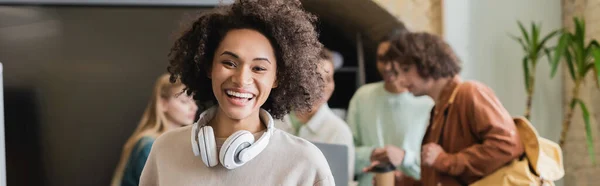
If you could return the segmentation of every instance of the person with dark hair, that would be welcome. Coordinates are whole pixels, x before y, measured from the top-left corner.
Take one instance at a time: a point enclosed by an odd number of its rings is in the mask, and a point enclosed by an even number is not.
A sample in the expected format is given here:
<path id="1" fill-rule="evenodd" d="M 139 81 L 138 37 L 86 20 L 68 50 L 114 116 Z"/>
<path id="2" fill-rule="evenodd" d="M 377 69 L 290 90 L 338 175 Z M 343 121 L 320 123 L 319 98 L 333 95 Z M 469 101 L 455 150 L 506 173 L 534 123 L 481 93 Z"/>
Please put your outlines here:
<path id="1" fill-rule="evenodd" d="M 344 145 L 348 147 L 348 168 L 349 178 L 353 180 L 354 170 L 354 147 L 352 133 L 346 122 L 331 110 L 327 103 L 335 88 L 334 75 L 334 69 L 333 54 L 330 50 L 323 48 L 319 55 L 320 61 L 320 72 L 325 82 L 325 87 L 322 93 L 322 99 L 316 102 L 312 107 L 311 112 L 292 111 L 280 121 L 275 122 L 275 126 L 280 129 L 294 135 L 313 142 L 317 142 Z"/>
<path id="2" fill-rule="evenodd" d="M 384 56 L 397 62 L 400 69 L 399 78 L 406 82 L 408 90 L 416 96 L 430 96 L 435 102 L 435 107 L 430 111 L 431 119 L 422 143 L 423 145 L 421 155 L 421 182 L 423 186 L 451 186 L 468 185 L 495 171 L 523 154 L 524 150 L 513 119 L 489 87 L 479 82 L 473 81 L 462 82 L 459 73 L 461 69 L 460 61 L 447 43 L 437 36 L 427 33 L 406 33 L 392 43 L 392 49 Z"/>
<path id="3" fill-rule="evenodd" d="M 398 69 L 394 67 L 394 61 L 384 58 L 384 54 L 389 50 L 391 41 L 397 40 L 400 35 L 406 31 L 402 29 L 397 29 L 381 40 L 377 50 L 377 68 L 384 81 L 364 85 L 357 90 L 350 102 L 347 117 L 347 121 L 353 132 L 354 142 L 356 146 L 355 171 L 360 185 L 372 185 L 373 176 L 371 172 L 373 167 L 390 167 L 396 174 L 396 181 L 406 178 L 412 180 L 420 180 L 420 155 L 421 141 L 424 134 L 429 116 L 427 112 L 434 106 L 432 100 L 425 96 L 417 98 L 408 92 L 404 84 L 398 77 Z M 373 159 L 379 159 L 376 163 Z"/>
<path id="4" fill-rule="evenodd" d="M 140 185 L 334 185 L 334 179 L 323 153 L 310 142 L 289 134 L 274 127 L 274 119 L 279 119 L 289 112 L 291 108 L 309 113 L 311 105 L 322 96 L 318 95 L 323 88 L 323 80 L 318 71 L 318 55 L 322 47 L 318 39 L 314 24 L 316 17 L 302 9 L 301 3 L 296 0 L 236 0 L 233 4 L 221 6 L 215 9 L 204 12 L 176 41 L 169 54 L 170 62 L 168 69 L 172 79 L 179 79 L 186 87 L 186 92 L 202 103 L 209 102 L 216 103 L 212 107 L 202 112 L 195 124 L 168 132 L 159 137 L 155 142 L 141 176 Z"/>

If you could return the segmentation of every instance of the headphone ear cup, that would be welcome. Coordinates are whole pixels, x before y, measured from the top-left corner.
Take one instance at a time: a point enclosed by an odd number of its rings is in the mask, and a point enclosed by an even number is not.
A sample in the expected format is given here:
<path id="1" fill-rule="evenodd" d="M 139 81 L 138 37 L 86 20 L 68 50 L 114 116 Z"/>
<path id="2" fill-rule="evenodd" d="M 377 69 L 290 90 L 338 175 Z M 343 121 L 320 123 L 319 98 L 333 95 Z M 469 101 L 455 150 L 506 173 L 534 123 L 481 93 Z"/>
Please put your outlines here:
<path id="1" fill-rule="evenodd" d="M 233 169 L 243 165 L 245 163 L 240 160 L 238 156 L 241 151 L 251 146 L 255 141 L 254 137 L 249 131 L 241 130 L 236 132 L 229 137 L 227 139 L 224 143 L 220 150 L 219 157 L 221 163 L 225 168 L 229 169 Z"/>
<path id="2" fill-rule="evenodd" d="M 214 134 L 212 127 L 208 126 L 205 126 L 200 129 L 198 136 L 199 145 L 200 153 L 202 160 L 206 166 L 211 167 L 215 167 L 218 163 L 218 158 L 216 148 L 216 144 Z"/>

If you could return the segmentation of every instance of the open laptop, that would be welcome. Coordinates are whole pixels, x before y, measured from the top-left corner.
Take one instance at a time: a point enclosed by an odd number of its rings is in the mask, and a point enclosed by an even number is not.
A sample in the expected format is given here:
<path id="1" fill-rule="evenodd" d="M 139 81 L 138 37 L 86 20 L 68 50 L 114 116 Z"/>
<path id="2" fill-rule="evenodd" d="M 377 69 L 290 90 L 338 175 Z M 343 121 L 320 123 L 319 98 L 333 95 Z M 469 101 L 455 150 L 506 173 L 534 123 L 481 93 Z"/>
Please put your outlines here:
<path id="1" fill-rule="evenodd" d="M 324 155 L 328 163 L 334 177 L 336 186 L 348 186 L 350 178 L 348 176 L 348 150 L 347 146 L 343 145 L 314 142 L 310 141 L 317 146 Z"/>

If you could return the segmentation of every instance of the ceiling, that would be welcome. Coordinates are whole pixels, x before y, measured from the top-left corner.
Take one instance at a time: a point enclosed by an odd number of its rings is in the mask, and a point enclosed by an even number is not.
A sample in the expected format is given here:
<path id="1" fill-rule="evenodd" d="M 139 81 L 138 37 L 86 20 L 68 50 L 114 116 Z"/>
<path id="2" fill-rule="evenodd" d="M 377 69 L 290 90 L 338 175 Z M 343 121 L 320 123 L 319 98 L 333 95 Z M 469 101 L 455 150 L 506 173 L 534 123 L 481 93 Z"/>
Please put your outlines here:
<path id="1" fill-rule="evenodd" d="M 405 29 L 405 25 L 383 8 L 371 0 L 301 0 L 306 10 L 315 14 L 319 17 L 320 21 L 329 24 L 338 28 L 346 39 L 356 41 L 356 34 L 359 33 L 363 36 L 363 42 L 365 49 L 375 49 L 379 39 L 383 37 L 396 28 L 401 29 Z"/>
<path id="2" fill-rule="evenodd" d="M 352 41 L 356 41 L 356 34 L 360 32 L 363 36 L 365 49 L 375 49 L 376 41 L 395 28 L 404 28 L 404 25 L 396 18 L 387 11 L 371 0 L 300 0 L 304 5 L 306 10 L 315 14 L 319 17 L 320 21 L 335 26 L 345 38 Z M 0 0 L 0 4 L 9 5 L 63 5 L 86 6 L 154 6 L 168 7 L 170 6 L 177 7 L 195 7 L 193 6 L 206 7 L 215 6 L 220 3 L 229 3 L 233 0 L 176 0 L 164 1 L 144 0 L 85 0 L 87 1 L 74 0 Z M 37 11 L 25 11 L 19 8 L 14 11 L 10 11 L 15 9 L 4 6 L 1 17 L 5 27 L 16 17 L 22 18 L 24 12 L 26 17 L 32 16 L 31 13 Z M 10 12 L 22 15 L 7 15 Z M 33 15 L 33 20 L 41 18 Z"/>

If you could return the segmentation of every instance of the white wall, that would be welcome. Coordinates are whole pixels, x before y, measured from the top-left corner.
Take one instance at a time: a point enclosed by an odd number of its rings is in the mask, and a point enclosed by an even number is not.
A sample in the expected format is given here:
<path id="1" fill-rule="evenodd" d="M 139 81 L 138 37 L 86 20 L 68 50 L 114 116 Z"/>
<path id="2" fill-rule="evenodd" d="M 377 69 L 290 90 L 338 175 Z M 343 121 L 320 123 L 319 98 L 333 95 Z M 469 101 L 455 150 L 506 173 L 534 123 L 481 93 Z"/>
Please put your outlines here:
<path id="1" fill-rule="evenodd" d="M 463 61 L 463 68 L 462 75 L 465 80 L 478 80 L 490 86 L 495 92 L 509 112 L 513 115 L 524 115 L 526 103 L 526 95 L 524 85 L 522 62 L 524 52 L 518 43 L 510 38 L 509 34 L 520 36 L 520 32 L 517 24 L 518 20 L 528 25 L 533 21 L 541 23 L 543 35 L 562 26 L 561 17 L 561 0 L 505 0 L 501 1 L 493 0 L 444 0 L 444 24 L 445 38 L 452 46 Z M 562 118 L 562 88 L 561 75 L 557 74 L 554 79 L 550 79 L 550 68 L 545 57 L 538 62 L 536 81 L 531 120 L 541 135 L 554 141 L 558 141 Z M 550 42 L 551 46 L 556 45 L 556 38 Z"/>
<path id="2" fill-rule="evenodd" d="M 485 83 L 495 90 L 497 95 L 504 105 L 512 115 L 524 115 L 526 96 L 524 85 L 522 65 L 521 60 L 525 54 L 519 44 L 510 38 L 509 34 L 521 36 L 517 24 L 518 19 L 528 25 L 534 21 L 542 24 L 542 34 L 544 35 L 550 31 L 561 27 L 561 7 L 560 0 L 530 0 L 526 1 L 514 0 L 497 1 L 493 0 L 481 0 L 477 1 L 463 0 L 446 0 L 444 4 L 444 11 L 445 37 L 459 55 L 463 61 L 463 69 L 462 76 L 467 80 L 477 80 Z M 550 68 L 545 57 L 538 62 L 534 100 L 533 99 L 532 121 L 542 136 L 558 141 L 560 125 L 562 118 L 562 85 L 559 73 L 555 79 L 550 79 Z M 555 45 L 556 37 L 549 45 Z"/>

